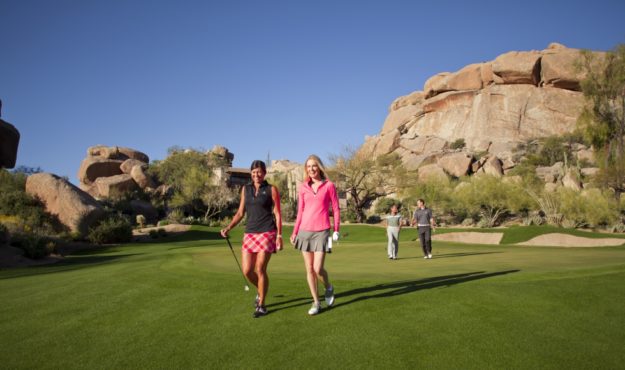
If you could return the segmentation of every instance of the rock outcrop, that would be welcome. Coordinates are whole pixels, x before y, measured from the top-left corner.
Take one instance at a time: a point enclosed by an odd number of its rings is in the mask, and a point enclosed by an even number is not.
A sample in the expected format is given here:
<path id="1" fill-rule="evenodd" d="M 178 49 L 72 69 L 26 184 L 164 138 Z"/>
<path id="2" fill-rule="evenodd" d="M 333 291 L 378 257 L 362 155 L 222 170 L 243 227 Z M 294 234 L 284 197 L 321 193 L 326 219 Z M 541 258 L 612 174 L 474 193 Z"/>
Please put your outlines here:
<path id="1" fill-rule="evenodd" d="M 148 166 L 149 158 L 146 154 L 131 148 L 98 145 L 88 148 L 86 157 L 82 162 L 77 176 L 80 182 L 80 188 L 97 199 L 101 199 L 119 196 L 136 189 L 151 189 L 155 187 L 155 183 L 145 172 Z"/>
<path id="2" fill-rule="evenodd" d="M 59 220 L 73 232 L 77 232 L 82 236 L 86 235 L 90 226 L 97 222 L 104 216 L 104 212 L 100 205 L 88 194 L 84 192 L 64 179 L 49 173 L 39 173 L 28 176 L 25 189 L 27 193 L 38 198 L 44 203 L 46 210 L 50 213 L 58 216 Z"/>
<path id="3" fill-rule="evenodd" d="M 0 120 L 0 168 L 14 168 L 16 161 L 17 153 L 20 137 L 19 131 L 11 124 L 1 119 Z"/>
<path id="4" fill-rule="evenodd" d="M 449 157 L 451 143 L 460 139 L 464 140 L 464 157 L 485 158 L 481 163 L 469 163 L 466 174 L 482 171 L 500 176 L 516 164 L 511 153 L 518 144 L 532 139 L 570 133 L 575 129 L 577 118 L 583 107 L 584 99 L 580 89 L 580 82 L 585 76 L 575 68 L 575 62 L 580 56 L 580 50 L 568 48 L 554 42 L 547 49 L 540 51 L 515 51 L 502 54 L 490 62 L 471 64 L 453 73 L 447 72 L 439 73 L 427 80 L 422 90 L 395 99 L 389 109 L 389 113 L 378 135 L 366 138 L 361 150 L 369 151 L 374 156 L 397 153 L 408 170 L 415 170 L 422 166 L 436 163 L 449 174 L 456 177 L 464 173 L 464 162 L 456 164 Z M 579 156 L 591 162 L 592 153 L 587 150 L 579 150 Z M 441 173 L 428 168 L 427 173 Z M 598 57 L 602 57 L 603 53 L 597 52 Z"/>

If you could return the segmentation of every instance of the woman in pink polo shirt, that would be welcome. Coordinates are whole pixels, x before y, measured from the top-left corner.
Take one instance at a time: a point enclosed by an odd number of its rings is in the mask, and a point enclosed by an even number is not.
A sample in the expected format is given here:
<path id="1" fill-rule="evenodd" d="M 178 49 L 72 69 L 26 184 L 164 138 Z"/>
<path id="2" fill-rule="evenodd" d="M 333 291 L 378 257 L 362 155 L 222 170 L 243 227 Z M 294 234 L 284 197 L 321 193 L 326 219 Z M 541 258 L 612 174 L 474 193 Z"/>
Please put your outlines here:
<path id="1" fill-rule="evenodd" d="M 298 191 L 298 212 L 293 232 L 290 239 L 297 249 L 301 250 L 304 259 L 307 275 L 307 280 L 314 302 L 307 314 L 316 315 L 321 310 L 317 288 L 318 278 L 325 285 L 325 301 L 328 308 L 334 304 L 334 288 L 330 282 L 327 272 L 324 268 L 325 253 L 329 251 L 329 237 L 336 241 L 339 237 L 340 213 L 337 194 L 335 186 L 327 177 L 323 164 L 318 156 L 310 155 L 305 163 L 305 178 Z M 329 216 L 329 209 L 331 205 L 334 223 L 332 234 Z"/>

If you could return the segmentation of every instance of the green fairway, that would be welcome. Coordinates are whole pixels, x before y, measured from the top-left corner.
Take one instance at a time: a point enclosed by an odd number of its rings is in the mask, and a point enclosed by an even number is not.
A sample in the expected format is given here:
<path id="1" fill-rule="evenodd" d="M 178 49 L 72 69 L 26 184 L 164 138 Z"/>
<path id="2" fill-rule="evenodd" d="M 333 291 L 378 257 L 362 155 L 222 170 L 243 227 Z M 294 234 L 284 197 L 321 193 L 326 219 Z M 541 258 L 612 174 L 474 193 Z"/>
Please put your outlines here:
<path id="1" fill-rule="evenodd" d="M 267 304 L 270 314 L 260 319 L 252 319 L 254 291 L 244 292 L 244 283 L 226 242 L 218 237 L 216 228 L 196 227 L 189 232 L 153 243 L 124 245 L 76 254 L 57 265 L 0 270 L 0 368 L 14 369 L 129 368 L 307 368 L 443 368 L 468 369 L 623 368 L 625 361 L 625 247 L 593 248 L 562 248 L 466 245 L 434 242 L 434 259 L 423 260 L 414 229 L 402 230 L 398 261 L 387 260 L 384 228 L 356 225 L 343 227 L 343 237 L 325 263 L 336 290 L 336 306 L 311 318 L 306 313 L 311 304 L 301 255 L 288 245 L 269 262 L 271 284 Z M 242 228 L 236 228 L 232 237 L 238 257 Z M 515 240 L 523 239 L 521 229 L 513 231 Z M 284 233 L 287 240 L 290 233 L 288 226 Z"/>

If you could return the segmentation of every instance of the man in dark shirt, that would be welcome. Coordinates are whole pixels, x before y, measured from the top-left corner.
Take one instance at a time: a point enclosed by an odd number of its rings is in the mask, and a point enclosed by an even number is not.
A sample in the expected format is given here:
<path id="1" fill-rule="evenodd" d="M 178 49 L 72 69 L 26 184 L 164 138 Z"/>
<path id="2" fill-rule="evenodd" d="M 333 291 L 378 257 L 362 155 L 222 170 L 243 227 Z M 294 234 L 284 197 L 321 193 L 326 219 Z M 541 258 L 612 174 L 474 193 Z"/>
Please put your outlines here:
<path id="1" fill-rule="evenodd" d="M 432 259 L 432 251 L 431 232 L 435 229 L 435 224 L 431 209 L 427 208 L 423 199 L 419 199 L 417 202 L 417 209 L 414 213 L 411 224 L 414 226 L 416 223 L 418 230 L 419 239 L 424 255 L 424 259 Z"/>

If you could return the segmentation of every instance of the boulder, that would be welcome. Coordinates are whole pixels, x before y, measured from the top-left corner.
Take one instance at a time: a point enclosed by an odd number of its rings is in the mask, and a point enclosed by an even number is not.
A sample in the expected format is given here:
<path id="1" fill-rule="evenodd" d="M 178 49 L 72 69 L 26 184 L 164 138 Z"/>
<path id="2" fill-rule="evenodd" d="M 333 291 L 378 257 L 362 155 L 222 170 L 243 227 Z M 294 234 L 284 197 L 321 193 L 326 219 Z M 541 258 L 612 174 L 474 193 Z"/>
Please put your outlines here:
<path id="1" fill-rule="evenodd" d="M 130 174 L 121 174 L 108 177 L 100 177 L 95 180 L 95 186 L 97 190 L 98 198 L 117 198 L 124 194 L 137 189 L 137 185 Z"/>
<path id="2" fill-rule="evenodd" d="M 583 187 L 583 185 L 580 179 L 580 175 L 575 171 L 571 170 L 567 170 L 562 180 L 562 185 L 567 188 L 577 191 L 581 191 Z"/>
<path id="3" fill-rule="evenodd" d="M 488 158 L 488 159 L 484 164 L 482 168 L 482 169 L 484 173 L 499 177 L 503 176 L 503 169 L 502 162 L 499 158 L 495 156 L 492 156 Z"/>
<path id="4" fill-rule="evenodd" d="M 155 187 L 153 180 L 146 174 L 144 168 L 140 165 L 135 165 L 131 170 L 130 174 L 132 178 L 138 186 L 142 189 L 144 189 L 148 187 L 153 188 Z"/>
<path id="5" fill-rule="evenodd" d="M 588 177 L 596 175 L 599 172 L 599 168 L 593 167 L 589 167 L 591 168 L 582 168 L 581 171 L 582 175 Z"/>
<path id="6" fill-rule="evenodd" d="M 121 167 L 123 160 L 109 159 L 98 157 L 87 157 L 82 162 L 78 174 L 78 178 L 80 182 L 88 185 L 94 183 L 97 178 L 119 175 L 123 173 Z"/>
<path id="7" fill-rule="evenodd" d="M 410 122 L 410 121 L 423 114 L 422 108 L 420 104 L 418 105 L 407 105 L 391 111 L 388 115 L 384 123 L 381 131 L 381 135 L 385 135 L 390 132 L 396 130 L 401 130 L 403 126 Z"/>
<path id="8" fill-rule="evenodd" d="M 227 148 L 220 145 L 216 145 L 206 154 L 210 154 L 220 159 L 225 162 L 228 166 L 232 166 L 232 163 L 234 159 L 234 154 L 230 152 Z"/>
<path id="9" fill-rule="evenodd" d="M 398 142 L 400 147 L 409 151 L 416 154 L 440 152 L 442 150 L 447 147 L 447 142 L 443 139 L 433 136 L 427 137 L 421 136 L 413 139 L 402 139 Z"/>
<path id="10" fill-rule="evenodd" d="M 541 53 L 537 51 L 512 51 L 497 57 L 492 63 L 492 67 L 493 73 L 501 78 L 504 84 L 530 84 L 537 85 L 540 80 L 540 65 Z"/>
<path id="11" fill-rule="evenodd" d="M 426 99 L 439 94 L 443 92 L 449 91 L 447 85 L 447 78 L 451 73 L 447 72 L 443 72 L 435 75 L 431 77 L 425 82 L 423 91 Z"/>
<path id="12" fill-rule="evenodd" d="M 47 212 L 58 216 L 59 220 L 72 231 L 84 236 L 88 233 L 88 229 L 104 216 L 104 211 L 94 198 L 70 183 L 66 180 L 50 173 L 39 173 L 28 176 L 26 183 L 26 191 L 27 193 L 40 199 L 44 204 Z"/>
<path id="13" fill-rule="evenodd" d="M 397 148 L 400 135 L 399 131 L 395 129 L 395 130 L 382 135 L 374 151 L 374 155 L 378 156 L 379 155 L 383 155 L 391 152 Z"/>
<path id="14" fill-rule="evenodd" d="M 402 96 L 394 100 L 389 108 L 389 112 L 391 112 L 407 106 L 421 104 L 425 98 L 425 95 L 423 91 L 415 91 L 410 94 L 405 96 Z"/>
<path id="15" fill-rule="evenodd" d="M 158 216 L 158 212 L 150 202 L 139 200 L 130 200 L 130 206 L 133 211 L 134 215 L 144 215 L 148 223 L 153 223 L 157 221 Z"/>
<path id="16" fill-rule="evenodd" d="M 471 169 L 471 165 L 473 161 L 473 156 L 463 152 L 457 152 L 445 155 L 439 159 L 437 164 L 442 168 L 445 172 L 454 177 L 461 177 L 467 175 Z"/>
<path id="17" fill-rule="evenodd" d="M 585 77 L 585 73 L 577 69 L 575 64 L 579 61 L 581 53 L 576 49 L 565 49 L 557 49 L 544 53 L 541 59 L 541 79 L 540 84 L 543 86 L 549 86 L 577 91 L 581 91 L 580 83 Z"/>
<path id="18" fill-rule="evenodd" d="M 580 161 L 584 161 L 584 160 L 591 164 L 595 163 L 594 151 L 591 149 L 582 149 L 576 152 L 576 158 Z"/>
<path id="19" fill-rule="evenodd" d="M 559 180 L 563 176 L 564 172 L 564 166 L 562 162 L 558 162 L 551 166 L 542 166 L 536 167 L 536 175 L 540 178 L 547 183 L 553 183 Z"/>
<path id="20" fill-rule="evenodd" d="M 19 131 L 11 124 L 1 119 L 0 120 L 0 168 L 13 168 L 16 162 L 18 146 L 19 145 L 20 135 Z"/>
<path id="21" fill-rule="evenodd" d="M 425 182 L 429 180 L 433 180 L 437 179 L 442 180 L 449 180 L 445 172 L 441 167 L 436 164 L 430 164 L 419 167 L 418 172 L 418 182 Z"/>
<path id="22" fill-rule="evenodd" d="M 475 90 L 481 89 L 483 84 L 482 79 L 482 72 L 481 74 L 482 62 L 477 64 L 471 64 L 464 67 L 457 72 L 452 74 L 447 77 L 447 84 L 450 90 L 458 91 Z"/>
<path id="23" fill-rule="evenodd" d="M 101 157 L 107 159 L 114 159 L 118 160 L 135 159 L 145 163 L 149 163 L 149 158 L 146 154 L 131 148 L 114 146 L 108 146 L 99 145 L 88 148 L 87 152 L 88 156 Z"/>
<path id="24" fill-rule="evenodd" d="M 135 166 L 139 166 L 143 168 L 144 170 L 148 168 L 148 164 L 135 159 L 126 159 L 120 166 L 122 173 L 126 174 L 130 174 L 133 167 Z"/>

